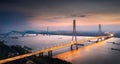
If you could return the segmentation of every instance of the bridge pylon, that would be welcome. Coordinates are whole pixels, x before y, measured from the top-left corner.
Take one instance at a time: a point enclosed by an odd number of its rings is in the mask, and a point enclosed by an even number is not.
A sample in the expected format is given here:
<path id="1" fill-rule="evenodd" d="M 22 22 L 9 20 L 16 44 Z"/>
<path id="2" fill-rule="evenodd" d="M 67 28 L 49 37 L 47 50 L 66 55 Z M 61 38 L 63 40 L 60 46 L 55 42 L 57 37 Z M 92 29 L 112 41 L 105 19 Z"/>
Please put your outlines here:
<path id="1" fill-rule="evenodd" d="M 39 54 L 39 56 L 43 56 L 43 52 Z"/>
<path id="2" fill-rule="evenodd" d="M 49 27 L 47 25 L 47 35 L 49 35 L 48 31 Z"/>
<path id="3" fill-rule="evenodd" d="M 72 37 L 72 41 L 75 41 L 77 44 L 77 40 L 76 31 L 76 20 L 74 18 L 73 23 L 73 31 L 72 35 L 73 33 Z"/>
<path id="4" fill-rule="evenodd" d="M 99 24 L 98 29 L 99 27 L 98 36 L 102 36 L 102 31 L 101 24 Z"/>
<path id="5" fill-rule="evenodd" d="M 70 47 L 72 51 L 73 49 L 74 44 L 75 45 L 77 50 L 79 45 L 83 46 L 83 44 L 79 44 L 77 41 L 76 28 L 76 20 L 74 18 L 73 23 L 73 29 L 72 38 L 72 42 L 74 42 L 73 46 L 72 44 L 71 47 Z"/>
<path id="6" fill-rule="evenodd" d="M 48 56 L 50 56 L 51 58 L 52 54 L 52 50 L 51 50 L 49 51 L 48 52 Z"/>
<path id="7" fill-rule="evenodd" d="M 99 29 L 98 32 L 98 36 L 101 36 L 97 39 L 96 43 L 103 40 L 102 35 L 102 31 L 101 24 L 99 24 L 98 29 Z"/>

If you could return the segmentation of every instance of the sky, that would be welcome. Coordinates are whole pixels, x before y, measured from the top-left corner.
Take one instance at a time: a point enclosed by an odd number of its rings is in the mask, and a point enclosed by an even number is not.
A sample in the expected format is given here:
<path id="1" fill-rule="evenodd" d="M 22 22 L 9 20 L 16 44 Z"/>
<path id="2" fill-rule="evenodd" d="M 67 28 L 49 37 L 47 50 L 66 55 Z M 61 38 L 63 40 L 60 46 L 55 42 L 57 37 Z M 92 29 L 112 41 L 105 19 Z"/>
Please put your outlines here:
<path id="1" fill-rule="evenodd" d="M 98 29 L 98 24 L 102 24 L 102 30 L 105 31 L 119 31 L 120 23 L 120 1 L 118 0 L 0 0 L 0 30 L 1 32 L 13 30 L 17 30 L 21 31 L 26 30 L 46 30 L 47 27 L 49 27 L 49 30 L 53 31 L 64 30 L 68 31 L 72 30 L 72 23 L 73 19 L 75 19 L 77 23 L 77 30 L 80 31 L 97 31 Z"/>

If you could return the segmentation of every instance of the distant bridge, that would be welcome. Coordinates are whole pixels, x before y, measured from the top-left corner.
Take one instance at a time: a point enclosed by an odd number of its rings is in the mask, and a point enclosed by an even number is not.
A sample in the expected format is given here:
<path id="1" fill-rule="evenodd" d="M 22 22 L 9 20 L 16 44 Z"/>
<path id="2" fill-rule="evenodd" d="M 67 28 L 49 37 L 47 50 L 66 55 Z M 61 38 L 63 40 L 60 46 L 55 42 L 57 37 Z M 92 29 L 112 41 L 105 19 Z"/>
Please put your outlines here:
<path id="1" fill-rule="evenodd" d="M 20 31 L 12 31 L 2 34 L 0 34 L 1 36 L 6 37 L 7 37 L 12 34 L 18 34 L 22 36 L 23 37 L 27 34 L 36 34 L 36 36 L 40 33 L 33 31 L 22 31 L 24 32 Z"/>

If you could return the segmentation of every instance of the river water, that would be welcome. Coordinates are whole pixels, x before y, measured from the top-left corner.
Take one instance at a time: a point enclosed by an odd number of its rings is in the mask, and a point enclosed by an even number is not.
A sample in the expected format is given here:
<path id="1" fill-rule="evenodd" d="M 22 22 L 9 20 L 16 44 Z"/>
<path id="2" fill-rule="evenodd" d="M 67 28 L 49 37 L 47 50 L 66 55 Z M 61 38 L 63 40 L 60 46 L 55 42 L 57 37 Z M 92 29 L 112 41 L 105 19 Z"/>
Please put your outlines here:
<path id="1" fill-rule="evenodd" d="M 120 45 L 118 45 L 110 43 L 108 42 L 114 42 L 118 43 L 120 42 L 120 38 L 110 38 L 110 39 L 96 43 L 92 42 L 85 42 L 83 43 L 87 46 L 81 47 L 77 50 L 72 50 L 71 52 L 70 47 L 67 47 L 53 51 L 54 58 L 57 58 L 68 61 L 74 64 L 120 64 L 120 51 L 115 50 L 111 50 L 111 48 L 113 48 L 120 49 Z M 0 38 L 1 40 L 5 40 L 7 45 L 18 45 L 25 46 L 29 47 L 33 49 L 32 51 L 36 51 L 42 49 L 50 47 L 57 45 L 66 43 L 70 42 L 72 38 L 71 36 L 57 35 L 37 35 L 39 36 L 32 35 L 28 35 L 24 37 L 18 37 L 20 38 L 16 39 L 10 37 L 4 38 Z M 77 36 L 78 40 L 84 39 L 87 38 L 93 38 L 91 37 L 81 36 Z M 44 55 L 47 55 L 47 53 L 44 53 Z"/>

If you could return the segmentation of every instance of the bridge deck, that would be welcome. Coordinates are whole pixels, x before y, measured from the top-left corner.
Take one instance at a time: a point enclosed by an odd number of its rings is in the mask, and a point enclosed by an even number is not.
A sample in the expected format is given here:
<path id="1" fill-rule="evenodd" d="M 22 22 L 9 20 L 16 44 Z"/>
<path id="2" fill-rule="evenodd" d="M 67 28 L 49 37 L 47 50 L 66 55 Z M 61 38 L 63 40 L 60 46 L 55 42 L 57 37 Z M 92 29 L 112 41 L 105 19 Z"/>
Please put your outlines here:
<path id="1" fill-rule="evenodd" d="M 21 55 L 9 58 L 1 60 L 0 59 L 0 64 L 5 63 L 16 60 L 20 59 L 31 56 L 39 54 L 43 52 L 47 52 L 53 50 L 59 49 L 64 47 L 71 46 L 73 44 L 75 44 L 76 42 L 71 41 L 71 42 L 66 43 L 64 44 L 58 45 L 48 48 L 44 49 L 34 52 Z M 91 38 L 83 39 L 78 41 L 77 43 L 83 43 L 81 42 L 85 42 L 89 40 L 93 40 L 99 38 L 104 37 L 106 36 L 97 36 L 99 37 Z"/>

